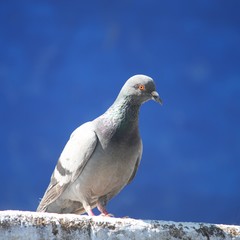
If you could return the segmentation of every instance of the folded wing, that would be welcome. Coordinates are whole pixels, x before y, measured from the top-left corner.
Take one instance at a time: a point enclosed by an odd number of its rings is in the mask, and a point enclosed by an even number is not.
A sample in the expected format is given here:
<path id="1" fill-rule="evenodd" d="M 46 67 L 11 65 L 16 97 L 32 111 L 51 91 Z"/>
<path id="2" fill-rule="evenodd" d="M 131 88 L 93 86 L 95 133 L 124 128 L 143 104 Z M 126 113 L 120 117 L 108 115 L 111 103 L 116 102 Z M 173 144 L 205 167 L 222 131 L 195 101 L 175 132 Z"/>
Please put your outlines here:
<path id="1" fill-rule="evenodd" d="M 50 204 L 57 200 L 69 185 L 75 181 L 82 172 L 85 166 L 91 157 L 95 150 L 98 142 L 97 136 L 92 126 L 92 122 L 87 122 L 75 130 L 71 135 L 69 140 L 64 148 L 52 175 L 50 183 L 37 209 L 37 211 L 45 212 Z"/>

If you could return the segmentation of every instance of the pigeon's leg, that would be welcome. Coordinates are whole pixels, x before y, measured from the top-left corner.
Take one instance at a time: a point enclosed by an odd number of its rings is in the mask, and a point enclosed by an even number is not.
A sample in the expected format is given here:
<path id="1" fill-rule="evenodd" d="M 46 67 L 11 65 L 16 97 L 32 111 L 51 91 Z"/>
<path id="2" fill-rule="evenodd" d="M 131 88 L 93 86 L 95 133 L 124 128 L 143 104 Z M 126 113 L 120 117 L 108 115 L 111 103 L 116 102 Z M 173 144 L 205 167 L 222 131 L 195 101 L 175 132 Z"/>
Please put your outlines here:
<path id="1" fill-rule="evenodd" d="M 97 202 L 97 207 L 99 211 L 100 211 L 102 216 L 111 217 L 113 217 L 113 215 L 108 213 L 106 209 L 107 201 L 108 201 L 107 198 L 108 200 L 107 196 L 102 196 L 104 197 L 100 197 Z"/>
<path id="2" fill-rule="evenodd" d="M 101 215 L 107 216 L 109 214 L 104 206 L 103 206 L 99 203 L 97 203 L 97 207 L 98 209 L 101 213 Z"/>
<path id="3" fill-rule="evenodd" d="M 85 203 L 87 202 L 83 203 L 83 206 L 85 210 L 89 216 L 95 216 L 95 215 L 92 210 L 91 206 L 87 203 Z"/>
<path id="4" fill-rule="evenodd" d="M 95 216 L 95 215 L 92 210 L 93 209 L 91 209 L 87 211 L 88 216 Z"/>

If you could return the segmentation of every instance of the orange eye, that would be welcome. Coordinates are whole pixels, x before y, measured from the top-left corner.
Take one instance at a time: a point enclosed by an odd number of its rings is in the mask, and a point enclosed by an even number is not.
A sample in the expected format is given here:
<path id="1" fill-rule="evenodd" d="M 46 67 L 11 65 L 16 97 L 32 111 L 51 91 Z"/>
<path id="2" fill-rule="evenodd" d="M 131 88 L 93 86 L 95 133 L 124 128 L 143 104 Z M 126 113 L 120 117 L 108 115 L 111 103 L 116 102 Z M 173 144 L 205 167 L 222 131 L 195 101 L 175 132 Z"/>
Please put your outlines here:
<path id="1" fill-rule="evenodd" d="M 141 91 L 145 90 L 145 86 L 143 85 L 139 85 L 139 87 L 138 87 Z"/>

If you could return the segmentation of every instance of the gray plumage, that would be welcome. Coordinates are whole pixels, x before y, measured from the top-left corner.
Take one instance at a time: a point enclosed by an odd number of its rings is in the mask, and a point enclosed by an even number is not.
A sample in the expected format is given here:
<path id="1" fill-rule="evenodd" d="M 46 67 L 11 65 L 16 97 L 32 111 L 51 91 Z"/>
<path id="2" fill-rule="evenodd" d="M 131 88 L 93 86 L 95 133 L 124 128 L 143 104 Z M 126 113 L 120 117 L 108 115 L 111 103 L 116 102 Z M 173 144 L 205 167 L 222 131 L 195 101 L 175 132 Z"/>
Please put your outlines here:
<path id="1" fill-rule="evenodd" d="M 136 75 L 127 80 L 114 103 L 105 113 L 94 120 L 86 123 L 82 125 L 73 132 L 62 153 L 51 177 L 50 183 L 36 211 L 45 212 L 68 213 L 82 213 L 86 212 L 90 215 L 94 215 L 92 209 L 97 206 L 100 212 L 104 215 L 109 215 L 105 208 L 108 201 L 119 192 L 126 185 L 131 182 L 135 175 L 141 159 L 142 153 L 142 141 L 139 134 L 138 121 L 140 107 L 142 103 L 152 99 L 161 103 L 161 99 L 156 91 L 154 82 L 150 77 L 143 75 Z"/>

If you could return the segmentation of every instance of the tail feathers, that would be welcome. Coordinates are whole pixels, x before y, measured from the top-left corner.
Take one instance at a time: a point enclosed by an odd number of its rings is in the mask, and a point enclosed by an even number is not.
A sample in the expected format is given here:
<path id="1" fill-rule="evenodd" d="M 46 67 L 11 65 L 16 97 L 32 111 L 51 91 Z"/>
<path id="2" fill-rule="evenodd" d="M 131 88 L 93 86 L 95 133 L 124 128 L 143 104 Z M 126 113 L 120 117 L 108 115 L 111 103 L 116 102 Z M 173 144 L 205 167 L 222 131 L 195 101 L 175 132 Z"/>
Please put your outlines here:
<path id="1" fill-rule="evenodd" d="M 40 199 L 40 202 L 36 210 L 36 212 L 47 212 L 47 205 L 43 204 L 42 199 Z"/>
<path id="2" fill-rule="evenodd" d="M 74 201 L 68 200 L 62 200 L 62 202 L 59 198 L 56 203 L 56 201 L 49 203 L 51 204 L 46 204 L 46 203 L 43 198 L 40 202 L 39 206 L 38 206 L 36 211 L 39 212 L 44 212 L 63 213 L 82 214 L 86 212 L 81 202 Z M 94 208 L 96 207 L 97 201 L 94 201 L 90 203 L 90 205 L 93 209 Z"/>

